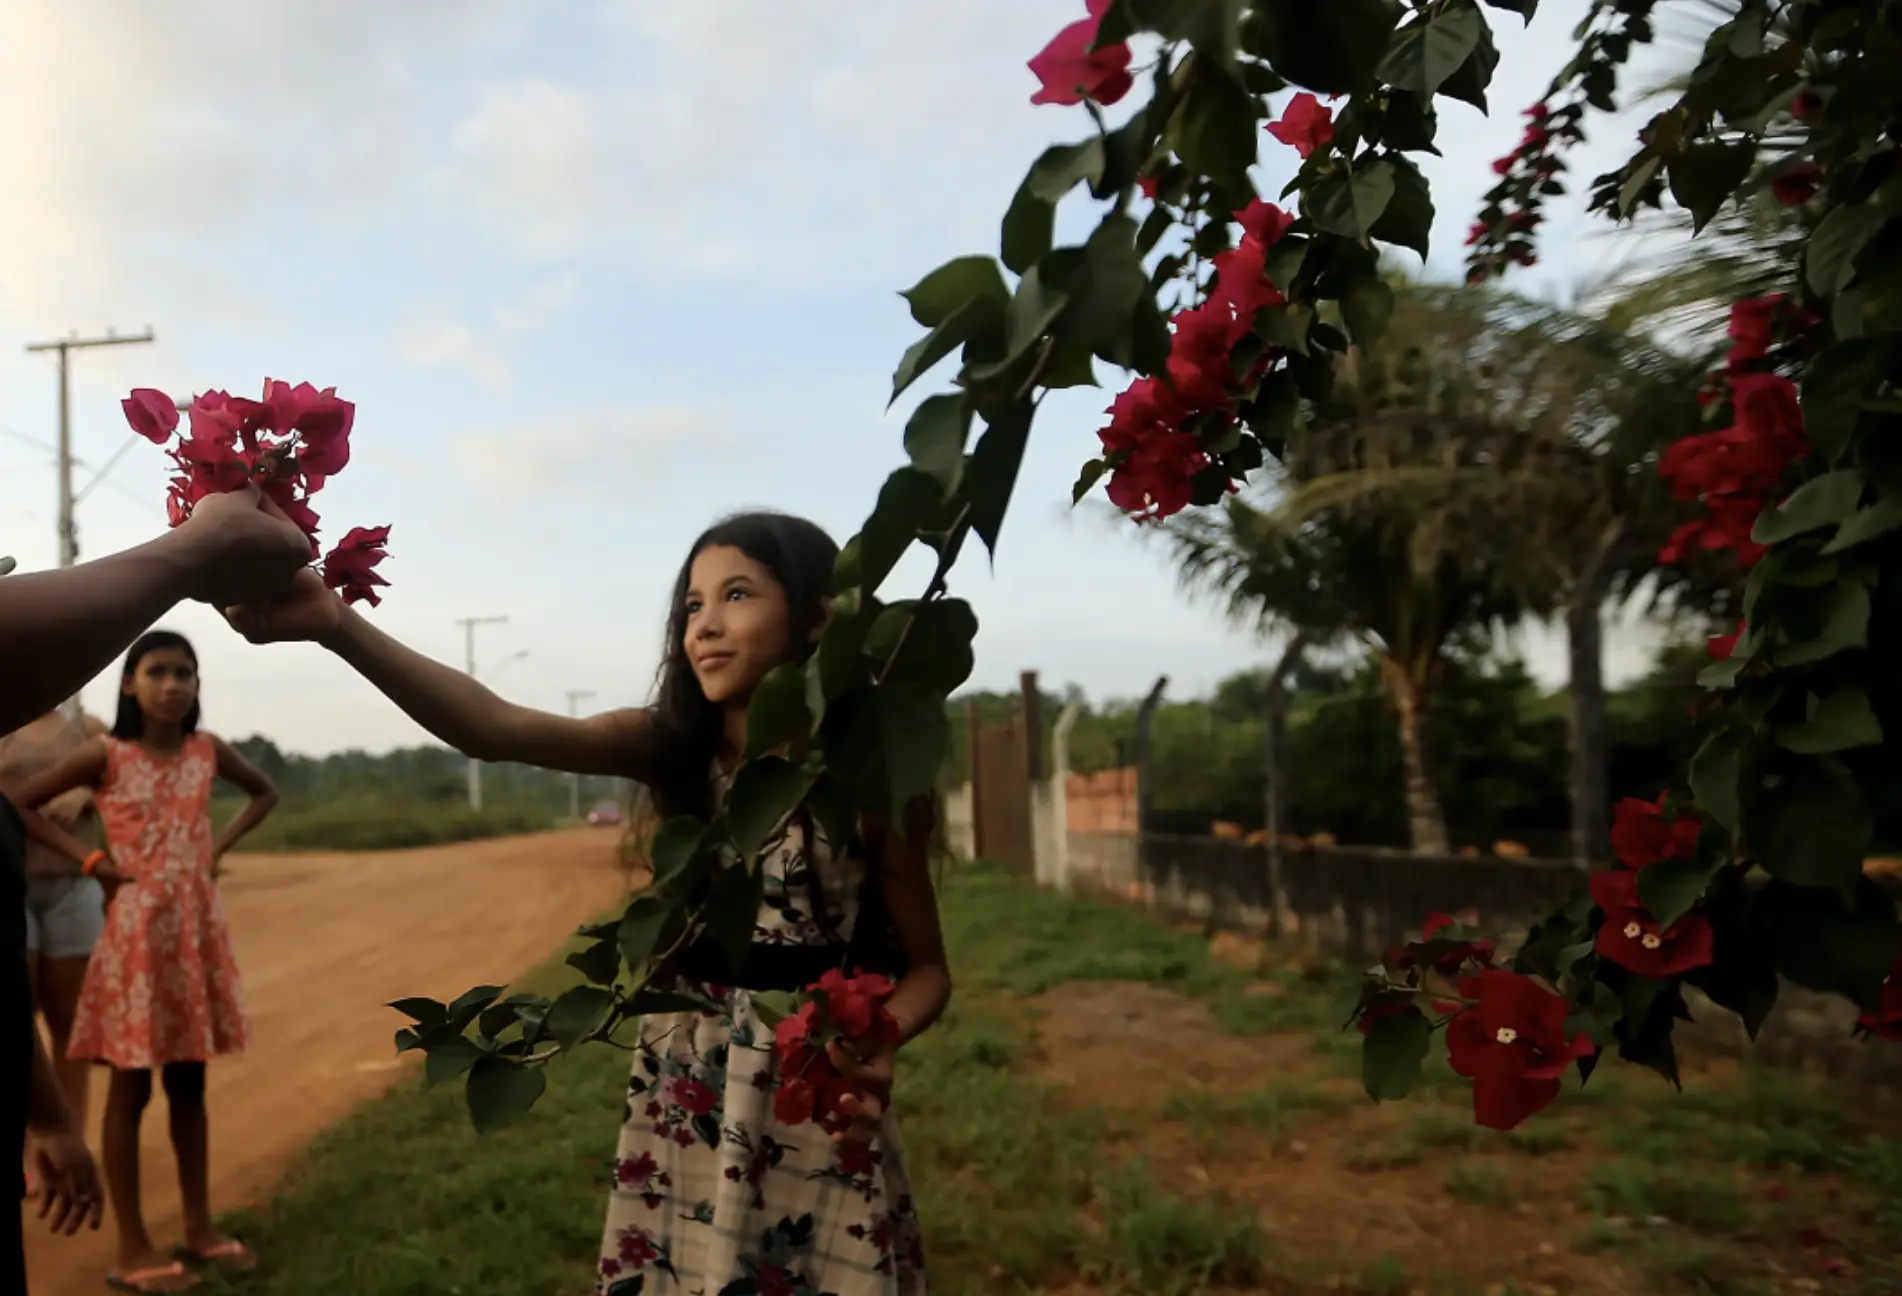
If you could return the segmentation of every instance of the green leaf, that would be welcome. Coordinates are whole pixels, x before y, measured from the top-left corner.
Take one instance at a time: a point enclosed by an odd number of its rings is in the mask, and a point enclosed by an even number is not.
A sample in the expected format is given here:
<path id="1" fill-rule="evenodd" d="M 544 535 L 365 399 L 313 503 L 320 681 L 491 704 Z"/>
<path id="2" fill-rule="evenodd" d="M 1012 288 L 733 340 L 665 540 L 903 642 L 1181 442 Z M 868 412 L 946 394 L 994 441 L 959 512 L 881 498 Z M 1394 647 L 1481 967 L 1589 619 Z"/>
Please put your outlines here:
<path id="1" fill-rule="evenodd" d="M 563 992 L 548 1009 L 544 1024 L 548 1035 L 564 1049 L 571 1049 L 581 1042 L 582 1038 L 597 1027 L 614 1001 L 610 991 L 592 986 L 574 986 Z"/>
<path id="2" fill-rule="evenodd" d="M 858 536 L 849 561 L 842 550 L 839 567 L 847 570 L 834 569 L 837 590 L 858 586 L 867 597 L 875 593 L 944 499 L 939 481 L 915 468 L 908 466 L 893 470 L 882 487 L 874 509 Z"/>
<path id="3" fill-rule="evenodd" d="M 1805 434 L 1829 462 L 1838 461 L 1847 447 L 1861 412 L 1863 397 L 1877 373 L 1878 351 L 1864 339 L 1837 343 L 1820 353 L 1810 364 L 1801 380 L 1802 411 Z"/>
<path id="4" fill-rule="evenodd" d="M 1320 181 L 1307 193 L 1308 218 L 1318 229 L 1363 243 L 1370 237 L 1374 225 L 1394 197 L 1396 178 L 1395 167 L 1387 159 L 1379 159 L 1349 175 L 1336 175 Z"/>
<path id="5" fill-rule="evenodd" d="M 867 677 L 862 655 L 865 639 L 876 616 L 875 610 L 844 613 L 836 610 L 823 631 L 819 645 L 808 665 L 808 704 L 814 714 L 823 715 L 825 706 L 851 688 L 863 683 Z M 815 679 L 821 705 L 812 705 Z"/>
<path id="6" fill-rule="evenodd" d="M 1755 141 L 1747 139 L 1741 142 L 1727 143 L 1714 141 L 1695 143 L 1685 148 L 1668 161 L 1667 175 L 1673 197 L 1693 216 L 1693 235 L 1701 231 L 1715 215 L 1725 201 L 1737 192 L 1748 176 L 1756 157 Z"/>
<path id="7" fill-rule="evenodd" d="M 466 1028 L 484 1010 L 503 994 L 504 986 L 482 985 L 467 991 L 450 1004 L 446 1013 L 447 1024 L 458 1032 Z"/>
<path id="8" fill-rule="evenodd" d="M 1328 0 L 1323 4 L 1306 0 L 1265 0 L 1256 6 L 1253 36 L 1254 52 L 1269 62 L 1277 73 L 1294 84 L 1324 94 L 1347 94 L 1369 87 L 1400 14 L 1399 7 L 1384 0 Z"/>
<path id="9" fill-rule="evenodd" d="M 1854 280 L 1856 258 L 1874 235 L 1888 222 L 1886 212 L 1874 205 L 1838 207 L 1829 212 L 1810 235 L 1805 252 L 1806 278 L 1811 290 L 1820 296 L 1831 296 L 1848 287 Z"/>
<path id="10" fill-rule="evenodd" d="M 653 886 L 655 890 L 664 889 L 685 873 L 705 837 L 706 825 L 692 815 L 669 817 L 656 831 L 649 850 L 653 871 Z"/>
<path id="11" fill-rule="evenodd" d="M 1690 761 L 1688 778 L 1693 797 L 1697 805 L 1709 818 L 1735 837 L 1741 828 L 1742 812 L 1738 788 L 1746 739 L 1736 733 L 1719 731 L 1706 738 Z"/>
<path id="12" fill-rule="evenodd" d="M 1816 700 L 1806 721 L 1777 727 L 1776 738 L 1778 744 L 1788 750 L 1805 755 L 1817 755 L 1880 744 L 1884 733 L 1865 692 L 1856 686 L 1843 686 Z"/>
<path id="13" fill-rule="evenodd" d="M 1657 156 L 1642 156 L 1629 163 L 1629 174 L 1619 189 L 1616 208 L 1617 215 L 1621 220 L 1629 216 L 1649 189 L 1664 164 L 1663 159 Z"/>
<path id="14" fill-rule="evenodd" d="M 1410 159 L 1389 154 L 1385 160 L 1393 169 L 1394 185 L 1393 195 L 1371 227 L 1370 234 L 1374 239 L 1414 250 L 1425 260 L 1435 213 L 1427 180 Z"/>
<path id="15" fill-rule="evenodd" d="M 968 679 L 974 667 L 973 643 L 978 629 L 978 620 L 967 601 L 946 598 L 922 603 L 901 603 L 884 610 L 868 638 L 868 650 L 879 660 L 887 660 L 908 618 L 916 618 L 883 677 L 888 681 L 914 683 L 948 696 Z"/>
<path id="16" fill-rule="evenodd" d="M 1394 1012 L 1375 1018 L 1369 1026 L 1362 1048 L 1363 1084 L 1368 1095 L 1377 1102 L 1397 1101 L 1406 1097 L 1417 1080 L 1430 1040 L 1430 1028 L 1424 1016 L 1417 1012 Z"/>
<path id="17" fill-rule="evenodd" d="M 747 705 L 747 756 L 749 760 L 791 742 L 797 742 L 811 736 L 812 722 L 807 702 L 802 668 L 797 664 L 785 663 L 768 672 L 756 687 Z"/>
<path id="18" fill-rule="evenodd" d="M 751 943 L 763 893 L 765 870 L 737 864 L 722 870 L 717 874 L 704 911 L 705 932 L 735 966 L 742 961 Z"/>
<path id="19" fill-rule="evenodd" d="M 484 1056 L 471 1068 L 466 1089 L 466 1098 L 474 1126 L 478 1134 L 488 1134 L 510 1125 L 529 1110 L 546 1090 L 546 1076 L 542 1069 L 527 1067 L 511 1059 Z"/>
<path id="20" fill-rule="evenodd" d="M 1137 223 L 1128 216 L 1113 213 L 1102 221 L 1086 243 L 1082 260 L 1066 282 L 1070 300 L 1061 320 L 1060 335 L 1121 368 L 1135 367 L 1135 307 L 1149 291 L 1148 277 L 1135 246 Z"/>
<path id="21" fill-rule="evenodd" d="M 1821 552 L 1827 555 L 1839 553 L 1890 532 L 1902 525 L 1902 496 L 1884 496 L 1868 507 L 1860 510 L 1841 524 L 1834 536 Z"/>
<path id="22" fill-rule="evenodd" d="M 466 1073 L 483 1055 L 482 1050 L 471 1040 L 464 1036 L 457 1035 L 428 1050 L 425 1057 L 424 1072 L 425 1085 L 432 1087 Z"/>
<path id="23" fill-rule="evenodd" d="M 781 757 L 765 756 L 747 762 L 737 773 L 726 806 L 728 828 L 736 847 L 744 857 L 751 859 L 774 837 L 783 820 L 796 808 L 811 780 L 803 770 Z"/>
<path id="24" fill-rule="evenodd" d="M 1032 267 L 1021 278 L 1008 313 L 1006 346 L 998 358 L 971 369 L 971 378 L 988 382 L 1007 373 L 1050 333 L 1052 327 L 1064 312 L 1069 300 L 1059 283 L 1046 280 L 1044 270 L 1052 258 L 1077 256 L 1076 249 L 1056 249 L 1044 262 Z"/>
<path id="25" fill-rule="evenodd" d="M 963 468 L 965 442 L 970 422 L 970 410 L 963 394 L 949 395 L 942 394 L 929 397 L 916 408 L 907 424 L 904 445 L 913 467 L 935 479 L 947 495 L 956 490 Z"/>
<path id="26" fill-rule="evenodd" d="M 1474 5 L 1466 3 L 1454 3 L 1429 20 L 1417 21 L 1392 33 L 1376 76 L 1398 88 L 1431 96 L 1466 62 L 1478 45 L 1486 21 Z"/>
<path id="27" fill-rule="evenodd" d="M 1703 898 L 1722 863 L 1713 864 L 1687 859 L 1668 859 L 1648 866 L 1639 871 L 1637 880 L 1639 898 L 1660 926 L 1668 928 L 1691 910 Z"/>
<path id="28" fill-rule="evenodd" d="M 1483 112 L 1487 111 L 1486 92 L 1500 60 L 1489 26 L 1482 23 L 1477 43 L 1471 55 L 1440 87 L 1441 94 L 1472 104 Z"/>
<path id="29" fill-rule="evenodd" d="M 1439 154 L 1435 141 L 1437 130 L 1437 114 L 1428 97 L 1403 91 L 1395 91 L 1390 94 L 1380 129 L 1379 142 L 1389 149 Z"/>
<path id="30" fill-rule="evenodd" d="M 753 1010 L 763 1024 L 769 1029 L 775 1028 L 780 1021 L 793 1014 L 798 1008 L 797 996 L 791 992 L 771 991 L 753 991 L 749 996 Z"/>
<path id="31" fill-rule="evenodd" d="M 888 809 L 894 820 L 913 799 L 930 793 L 940 775 L 949 746 L 949 724 L 945 711 L 943 695 L 916 684 L 890 683 L 879 687 L 877 701 L 880 733 L 888 783 Z"/>
<path id="32" fill-rule="evenodd" d="M 1089 140 L 1048 148 L 1030 168 L 1004 216 L 1001 233 L 1001 253 L 1004 264 L 1015 273 L 1024 274 L 1051 250 L 1056 203 L 1078 184 L 1087 182 L 1094 186 L 1102 175 L 1105 159 L 1101 138 L 1094 137 Z"/>
<path id="33" fill-rule="evenodd" d="M 1746 803 L 1744 835 L 1755 858 L 1770 875 L 1799 886 L 1847 888 L 1859 879 L 1873 829 L 1873 819 L 1854 780 L 1836 761 L 1805 761 L 1784 781 L 1756 792 Z"/>
<path id="34" fill-rule="evenodd" d="M 1364 349 L 1373 346 L 1385 332 L 1393 315 L 1395 299 L 1392 289 L 1376 275 L 1367 275 L 1350 282 L 1343 291 L 1340 301 L 1342 315 L 1357 345 Z"/>
<path id="35" fill-rule="evenodd" d="M 968 469 L 971 525 L 984 541 L 994 561 L 1002 524 L 1023 458 L 1035 407 L 1027 401 L 1016 401 L 1004 409 L 990 424 L 979 439 Z"/>
<path id="36" fill-rule="evenodd" d="M 602 986 L 612 986 L 617 979 L 621 964 L 617 942 L 611 938 L 596 941 L 585 949 L 574 952 L 564 960 L 567 965 L 577 970 L 592 984 Z"/>
<path id="37" fill-rule="evenodd" d="M 1807 532 L 1842 523 L 1855 514 L 1866 479 L 1854 469 L 1843 469 L 1823 474 L 1803 483 L 1784 503 L 1762 514 L 1753 527 L 1751 538 L 1758 544 L 1776 544 Z"/>
<path id="38" fill-rule="evenodd" d="M 448 1009 L 443 1003 L 426 998 L 406 998 L 385 1005 L 404 1014 L 423 1027 L 428 1028 L 442 1025 L 448 1018 Z"/>
<path id="39" fill-rule="evenodd" d="M 1779 667 L 1814 664 L 1844 651 L 1867 647 L 1871 604 L 1868 588 L 1860 580 L 1844 579 L 1835 583 L 1828 591 L 1822 609 L 1821 628 L 1814 639 L 1784 645 L 1775 651 L 1772 662 Z"/>
<path id="40" fill-rule="evenodd" d="M 913 319 L 922 326 L 933 328 L 943 323 L 974 299 L 989 298 L 1001 307 L 1011 295 L 993 258 L 973 255 L 956 258 L 932 271 L 912 288 L 901 294 L 910 306 Z"/>
<path id="41" fill-rule="evenodd" d="M 1101 459 L 1091 459 L 1083 465 L 1072 491 L 1073 504 L 1080 504 L 1083 499 L 1109 471 L 1108 463 Z"/>
<path id="42" fill-rule="evenodd" d="M 1247 170 L 1255 161 L 1259 151 L 1258 103 L 1238 82 L 1213 65 L 1198 63 L 1186 92 L 1170 118 L 1164 135 L 1168 145 L 1194 173 L 1207 176 L 1225 191 L 1238 194 L 1248 192 Z"/>
<path id="43" fill-rule="evenodd" d="M 892 400 L 896 400 L 913 382 L 958 347 L 997 329 L 1003 321 L 1003 308 L 997 300 L 987 297 L 972 298 L 905 352 L 894 374 Z"/>
<path id="44" fill-rule="evenodd" d="M 679 909 L 656 898 L 651 900 L 644 898 L 630 906 L 618 929 L 617 942 L 620 955 L 631 972 L 637 974 L 655 952 L 663 935 L 678 917 Z"/>
<path id="45" fill-rule="evenodd" d="M 1902 930 L 1893 898 L 1872 880 L 1858 876 L 1836 889 L 1807 888 L 1772 880 L 1752 899 L 1751 920 L 1761 943 L 1769 949 L 1777 971 L 1798 985 L 1818 993 L 1843 995 L 1865 1009 L 1874 1006 L 1885 974 L 1902 949 Z"/>

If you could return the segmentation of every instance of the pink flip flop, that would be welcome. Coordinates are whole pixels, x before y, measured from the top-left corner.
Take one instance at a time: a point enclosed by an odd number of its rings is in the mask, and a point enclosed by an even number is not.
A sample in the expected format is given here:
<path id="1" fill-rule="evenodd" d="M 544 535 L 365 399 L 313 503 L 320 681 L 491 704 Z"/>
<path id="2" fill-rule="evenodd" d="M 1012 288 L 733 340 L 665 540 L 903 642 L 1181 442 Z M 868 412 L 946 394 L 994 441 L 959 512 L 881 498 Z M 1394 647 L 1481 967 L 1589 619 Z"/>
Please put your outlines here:
<path id="1" fill-rule="evenodd" d="M 154 1266 L 109 1276 L 106 1281 L 108 1287 L 116 1291 L 135 1293 L 148 1296 L 153 1293 L 169 1293 L 189 1290 L 197 1286 L 200 1280 L 188 1270 L 182 1262 L 175 1261 L 169 1264 Z"/>
<path id="2" fill-rule="evenodd" d="M 243 1243 L 234 1239 L 226 1239 L 202 1251 L 197 1251 L 182 1245 L 173 1252 L 181 1262 L 201 1266 L 217 1266 L 236 1271 L 246 1271 L 256 1268 L 258 1260 L 255 1254 Z"/>

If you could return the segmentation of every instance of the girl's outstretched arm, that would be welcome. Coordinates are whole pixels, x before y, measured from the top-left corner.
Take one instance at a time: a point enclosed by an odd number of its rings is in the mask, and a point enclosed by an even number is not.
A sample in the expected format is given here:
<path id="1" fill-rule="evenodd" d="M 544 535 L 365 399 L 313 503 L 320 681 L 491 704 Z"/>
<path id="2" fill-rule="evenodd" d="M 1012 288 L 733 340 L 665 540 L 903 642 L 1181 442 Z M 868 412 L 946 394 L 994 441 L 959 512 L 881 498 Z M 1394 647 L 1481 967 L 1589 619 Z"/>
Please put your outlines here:
<path id="1" fill-rule="evenodd" d="M 503 699 L 466 674 L 408 648 L 345 606 L 311 571 L 300 574 L 287 595 L 270 603 L 225 609 L 229 622 L 253 642 L 304 640 L 317 642 L 334 652 L 433 736 L 467 755 L 485 762 L 511 762 L 576 773 L 614 776 L 649 782 L 655 766 L 653 728 L 647 711 L 625 708 L 581 720 L 521 706 Z"/>
<path id="2" fill-rule="evenodd" d="M 41 810 L 47 803 L 76 788 L 96 788 L 107 772 L 107 750 L 103 739 L 93 738 L 76 748 L 61 760 L 30 779 L 6 790 L 9 799 L 13 801 L 30 836 L 73 862 L 72 872 L 77 873 L 94 849 Z"/>
<path id="3" fill-rule="evenodd" d="M 268 776 L 221 738 L 212 736 L 218 776 L 247 793 L 250 798 L 246 805 L 219 833 L 213 844 L 213 860 L 219 860 L 240 840 L 251 832 L 275 809 L 280 799 L 278 791 Z"/>
<path id="4" fill-rule="evenodd" d="M 948 1004 L 952 987 L 930 866 L 930 845 L 935 812 L 928 800 L 920 799 L 907 807 L 903 837 L 886 827 L 883 848 L 874 852 L 888 914 L 907 958 L 908 971 L 895 989 L 889 1007 L 900 1028 L 901 1042 L 907 1042 L 933 1025 Z"/>

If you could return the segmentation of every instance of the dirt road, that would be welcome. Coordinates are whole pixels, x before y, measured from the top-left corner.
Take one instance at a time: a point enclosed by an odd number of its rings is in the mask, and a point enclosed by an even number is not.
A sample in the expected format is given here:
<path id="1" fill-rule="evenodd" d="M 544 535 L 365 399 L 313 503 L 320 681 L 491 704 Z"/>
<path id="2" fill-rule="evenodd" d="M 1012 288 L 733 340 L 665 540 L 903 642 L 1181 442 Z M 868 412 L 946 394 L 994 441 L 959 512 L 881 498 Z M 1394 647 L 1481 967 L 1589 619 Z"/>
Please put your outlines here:
<path id="1" fill-rule="evenodd" d="M 504 983 L 542 960 L 573 930 L 624 893 L 612 832 L 581 831 L 394 853 L 234 857 L 224 886 L 253 1029 L 251 1051 L 210 1067 L 208 1101 L 213 1123 L 212 1198 L 215 1209 L 234 1208 L 267 1192 L 289 1155 L 355 1104 L 379 1093 L 403 1073 L 390 1048 L 400 1018 L 382 1005 L 409 994 L 446 998 L 479 983 Z M 48 1239 L 28 1217 L 29 1268 L 34 1296 L 79 1296 L 101 1291 L 113 1257 L 112 1226 L 74 1239 Z M 148 1218 L 162 1246 L 177 1241 L 178 1201 L 161 1097 L 147 1118 L 143 1167 Z M 95 1079 L 90 1141 L 97 1150 L 104 1072 Z"/>

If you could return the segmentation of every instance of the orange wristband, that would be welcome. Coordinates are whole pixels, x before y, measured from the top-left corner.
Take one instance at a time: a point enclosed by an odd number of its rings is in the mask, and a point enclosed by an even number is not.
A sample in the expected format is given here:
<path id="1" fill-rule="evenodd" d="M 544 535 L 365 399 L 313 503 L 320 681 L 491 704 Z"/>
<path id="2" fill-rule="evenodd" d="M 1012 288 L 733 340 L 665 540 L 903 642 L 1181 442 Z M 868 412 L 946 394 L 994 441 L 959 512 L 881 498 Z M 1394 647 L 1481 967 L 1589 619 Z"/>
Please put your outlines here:
<path id="1" fill-rule="evenodd" d="M 100 865 L 106 862 L 108 857 L 105 851 L 94 851 L 82 862 L 81 869 L 82 876 L 91 877 Z"/>

